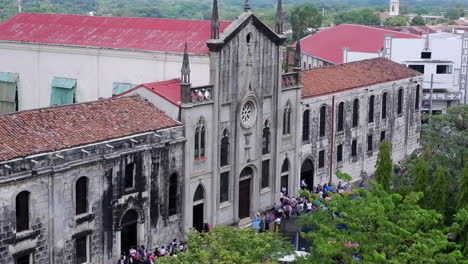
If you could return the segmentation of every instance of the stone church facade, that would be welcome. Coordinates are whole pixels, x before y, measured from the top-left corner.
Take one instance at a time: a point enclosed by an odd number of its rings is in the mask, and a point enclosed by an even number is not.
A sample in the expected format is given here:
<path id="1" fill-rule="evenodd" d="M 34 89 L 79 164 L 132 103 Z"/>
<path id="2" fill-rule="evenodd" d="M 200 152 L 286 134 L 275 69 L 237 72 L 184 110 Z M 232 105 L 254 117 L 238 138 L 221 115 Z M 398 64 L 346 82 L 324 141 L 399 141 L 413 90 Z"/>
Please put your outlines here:
<path id="1" fill-rule="evenodd" d="M 269 209 L 278 200 L 280 188 L 286 188 L 291 195 L 297 193 L 302 179 L 313 185 L 329 182 L 337 168 L 352 174 L 355 180 L 360 180 L 363 174 L 372 174 L 376 151 L 364 153 L 364 139 L 359 140 L 359 161 L 355 163 L 344 159 L 337 166 L 332 163 L 337 143 L 342 144 L 342 154 L 346 156 L 353 138 L 371 133 L 377 137 L 384 129 L 393 145 L 395 160 L 399 160 L 416 148 L 420 121 L 418 87 L 419 75 L 378 59 L 377 64 L 391 67 L 390 79 L 380 75 L 384 68 L 356 66 L 376 75 L 372 83 L 363 84 L 352 81 L 350 75 L 337 76 L 326 72 L 301 72 L 300 42 L 294 58 L 294 65 L 289 73 L 283 73 L 281 47 L 286 39 L 282 34 L 282 8 L 279 0 L 275 30 L 270 29 L 251 12 L 247 0 L 243 12 L 235 21 L 222 27 L 218 17 L 217 1 L 214 0 L 210 39 L 206 44 L 209 51 L 209 82 L 192 86 L 193 68 L 189 45 L 185 45 L 178 91 L 153 90 L 149 86 L 105 100 L 24 111 L 0 116 L 0 258 L 0 264 L 53 263 L 112 263 L 132 245 L 161 246 L 174 238 L 183 239 L 190 228 L 201 229 L 204 223 L 246 226 L 254 214 Z M 388 118 L 381 120 L 379 111 L 375 109 L 375 122 L 365 123 L 366 103 L 361 103 L 359 129 L 354 129 L 350 112 L 354 98 L 364 102 L 375 95 L 374 109 L 381 108 L 381 94 L 388 92 Z M 325 135 L 319 136 L 321 106 L 326 106 Z M 394 101 L 401 97 L 402 112 L 393 113 Z M 336 119 L 342 119 L 342 130 L 333 133 Z M 323 154 L 324 168 L 318 166 L 322 149 L 334 150 Z M 325 85 L 330 80 L 345 80 L 336 84 L 337 89 Z M 344 114 L 336 117 L 342 102 Z M 357 84 L 345 89 L 345 83 Z M 399 96 L 400 87 L 405 91 Z M 161 99 L 171 103 L 162 104 Z"/>

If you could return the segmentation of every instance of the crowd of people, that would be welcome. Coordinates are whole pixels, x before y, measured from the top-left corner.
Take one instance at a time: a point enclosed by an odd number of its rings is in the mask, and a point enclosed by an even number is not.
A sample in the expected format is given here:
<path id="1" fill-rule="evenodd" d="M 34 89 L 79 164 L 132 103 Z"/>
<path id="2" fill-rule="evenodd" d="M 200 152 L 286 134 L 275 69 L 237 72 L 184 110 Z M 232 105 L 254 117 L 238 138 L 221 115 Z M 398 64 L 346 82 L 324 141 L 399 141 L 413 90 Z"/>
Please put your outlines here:
<path id="1" fill-rule="evenodd" d="M 253 219 L 252 228 L 260 232 L 269 231 L 278 232 L 280 229 L 284 220 L 288 220 L 292 215 L 300 215 L 306 213 L 311 213 L 316 211 L 318 207 L 323 209 L 327 209 L 324 205 L 320 205 L 323 199 L 331 200 L 332 198 L 331 194 L 336 193 L 351 192 L 352 189 L 349 183 L 344 185 L 340 182 L 336 186 L 329 184 L 320 185 L 311 187 L 307 185 L 303 180 L 301 183 L 301 189 L 313 193 L 317 194 L 319 198 L 313 203 L 308 197 L 300 196 L 293 196 L 289 195 L 285 187 L 281 188 L 280 197 L 280 204 L 275 203 L 271 211 L 263 213 L 257 213 Z M 363 181 L 358 187 L 364 187 Z"/>
<path id="2" fill-rule="evenodd" d="M 177 239 L 174 239 L 172 242 L 165 246 L 157 247 L 152 250 L 148 249 L 142 244 L 138 250 L 136 246 L 131 247 L 128 252 L 122 252 L 122 255 L 117 264 L 154 264 L 156 260 L 154 260 L 161 257 L 168 256 L 177 257 L 177 252 L 186 252 L 187 248 L 186 244 L 182 243 L 178 243 Z"/>

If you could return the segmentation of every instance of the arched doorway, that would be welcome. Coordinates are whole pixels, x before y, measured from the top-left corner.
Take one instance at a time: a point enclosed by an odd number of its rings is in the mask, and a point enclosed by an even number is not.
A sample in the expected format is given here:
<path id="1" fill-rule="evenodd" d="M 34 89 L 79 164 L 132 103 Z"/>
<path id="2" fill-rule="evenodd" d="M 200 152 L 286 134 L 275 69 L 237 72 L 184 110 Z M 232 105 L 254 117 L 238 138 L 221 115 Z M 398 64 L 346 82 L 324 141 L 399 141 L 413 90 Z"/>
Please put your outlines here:
<path id="1" fill-rule="evenodd" d="M 193 206 L 193 226 L 196 230 L 200 232 L 203 230 L 204 218 L 204 210 L 205 192 L 203 186 L 199 184 L 196 190 L 194 195 Z"/>
<path id="2" fill-rule="evenodd" d="M 128 253 L 130 248 L 133 247 L 135 248 L 137 245 L 137 229 L 138 217 L 138 213 L 137 211 L 132 209 L 126 212 L 122 219 L 122 225 L 121 223 L 122 228 L 121 235 L 121 250 L 126 253 Z"/>
<path id="3" fill-rule="evenodd" d="M 250 197 L 251 189 L 251 180 L 253 176 L 253 172 L 252 168 L 248 167 L 243 169 L 240 175 L 239 190 L 239 195 L 238 206 L 239 204 L 238 215 L 239 219 L 250 217 L 250 207 L 251 201 Z"/>
<path id="4" fill-rule="evenodd" d="M 302 185 L 303 179 L 307 185 L 307 187 L 310 191 L 313 188 L 314 184 L 314 168 L 313 164 L 311 160 L 308 159 L 304 161 L 301 167 L 301 187 Z"/>

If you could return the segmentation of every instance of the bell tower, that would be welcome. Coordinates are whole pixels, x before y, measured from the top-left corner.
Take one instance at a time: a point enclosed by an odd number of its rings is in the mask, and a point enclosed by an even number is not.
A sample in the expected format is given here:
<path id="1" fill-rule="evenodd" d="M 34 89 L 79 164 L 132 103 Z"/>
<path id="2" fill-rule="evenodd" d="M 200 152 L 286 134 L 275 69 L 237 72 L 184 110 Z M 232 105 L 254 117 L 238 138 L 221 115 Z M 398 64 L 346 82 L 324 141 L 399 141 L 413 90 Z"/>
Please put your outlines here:
<path id="1" fill-rule="evenodd" d="M 398 16 L 400 15 L 399 10 L 400 1 L 398 0 L 390 0 L 390 6 L 389 15 L 392 16 Z"/>

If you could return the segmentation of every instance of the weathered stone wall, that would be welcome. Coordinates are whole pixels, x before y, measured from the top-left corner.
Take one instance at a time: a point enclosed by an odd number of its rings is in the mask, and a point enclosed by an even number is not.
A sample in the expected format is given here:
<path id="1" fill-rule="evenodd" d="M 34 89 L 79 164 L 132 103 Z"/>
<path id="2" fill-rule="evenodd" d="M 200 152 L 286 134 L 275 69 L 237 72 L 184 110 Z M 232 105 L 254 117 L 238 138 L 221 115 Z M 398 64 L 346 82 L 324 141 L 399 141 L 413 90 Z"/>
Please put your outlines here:
<path id="1" fill-rule="evenodd" d="M 420 111 L 415 109 L 416 87 L 421 80 L 419 77 L 412 79 L 404 79 L 396 82 L 379 84 L 328 95 L 314 97 L 303 100 L 303 111 L 310 109 L 310 133 L 309 140 L 303 141 L 301 153 L 302 162 L 308 159 L 314 163 L 314 185 L 330 182 L 330 170 L 332 174 L 332 181 L 338 183 L 335 174 L 337 169 L 350 174 L 356 182 L 364 175 L 370 176 L 374 174 L 381 132 L 385 130 L 385 138 L 392 143 L 392 158 L 395 164 L 419 147 Z M 326 132 L 325 137 L 319 137 L 319 124 L 320 109 L 324 104 L 327 108 L 326 115 Z M 355 98 L 359 99 L 359 123 L 357 128 L 352 128 L 353 104 Z M 344 131 L 337 131 L 338 106 L 342 101 L 344 105 Z M 369 97 L 375 95 L 374 116 L 374 122 L 368 123 Z M 397 106 L 398 90 L 402 87 L 404 91 L 402 114 L 397 114 Z M 382 94 L 387 91 L 387 117 L 382 120 Z M 325 164 L 324 168 L 318 168 L 319 154 L 321 150 L 325 150 Z M 337 148 L 339 144 L 343 144 L 343 162 L 337 162 Z M 367 151 L 367 138 L 369 134 L 373 134 L 373 151 Z M 353 140 L 357 140 L 357 157 L 351 157 L 351 145 Z M 335 106 L 333 130 L 332 129 L 332 109 L 333 101 Z M 333 137 L 333 149 L 331 145 Z"/>
<path id="2" fill-rule="evenodd" d="M 62 264 L 75 263 L 75 239 L 80 236 L 88 236 L 91 263 L 114 263 L 120 254 L 120 226 L 123 215 L 131 208 L 139 213 L 139 224 L 143 227 L 138 236 L 138 243 L 153 247 L 169 243 L 174 238 L 181 239 L 182 197 L 184 185 L 183 168 L 183 129 L 179 127 L 158 132 L 158 137 L 151 133 L 133 138 L 139 143 L 124 139 L 96 145 L 83 146 L 84 152 L 79 149 L 71 149 L 35 157 L 33 162 L 28 158 L 7 163 L 11 169 L 3 169 L 0 178 L 0 264 L 14 263 L 14 257 L 31 252 L 34 256 L 34 263 L 51 263 Z M 15 196 L 24 189 L 30 192 L 30 230 L 19 233 L 15 231 Z M 88 177 L 88 212 L 77 216 L 75 200 L 76 181 L 82 177 Z M 176 215 L 168 217 L 169 177 L 174 173 L 178 174 L 178 209 Z M 125 165 L 130 162 L 135 162 L 135 188 L 124 190 L 123 179 L 125 173 Z"/>

